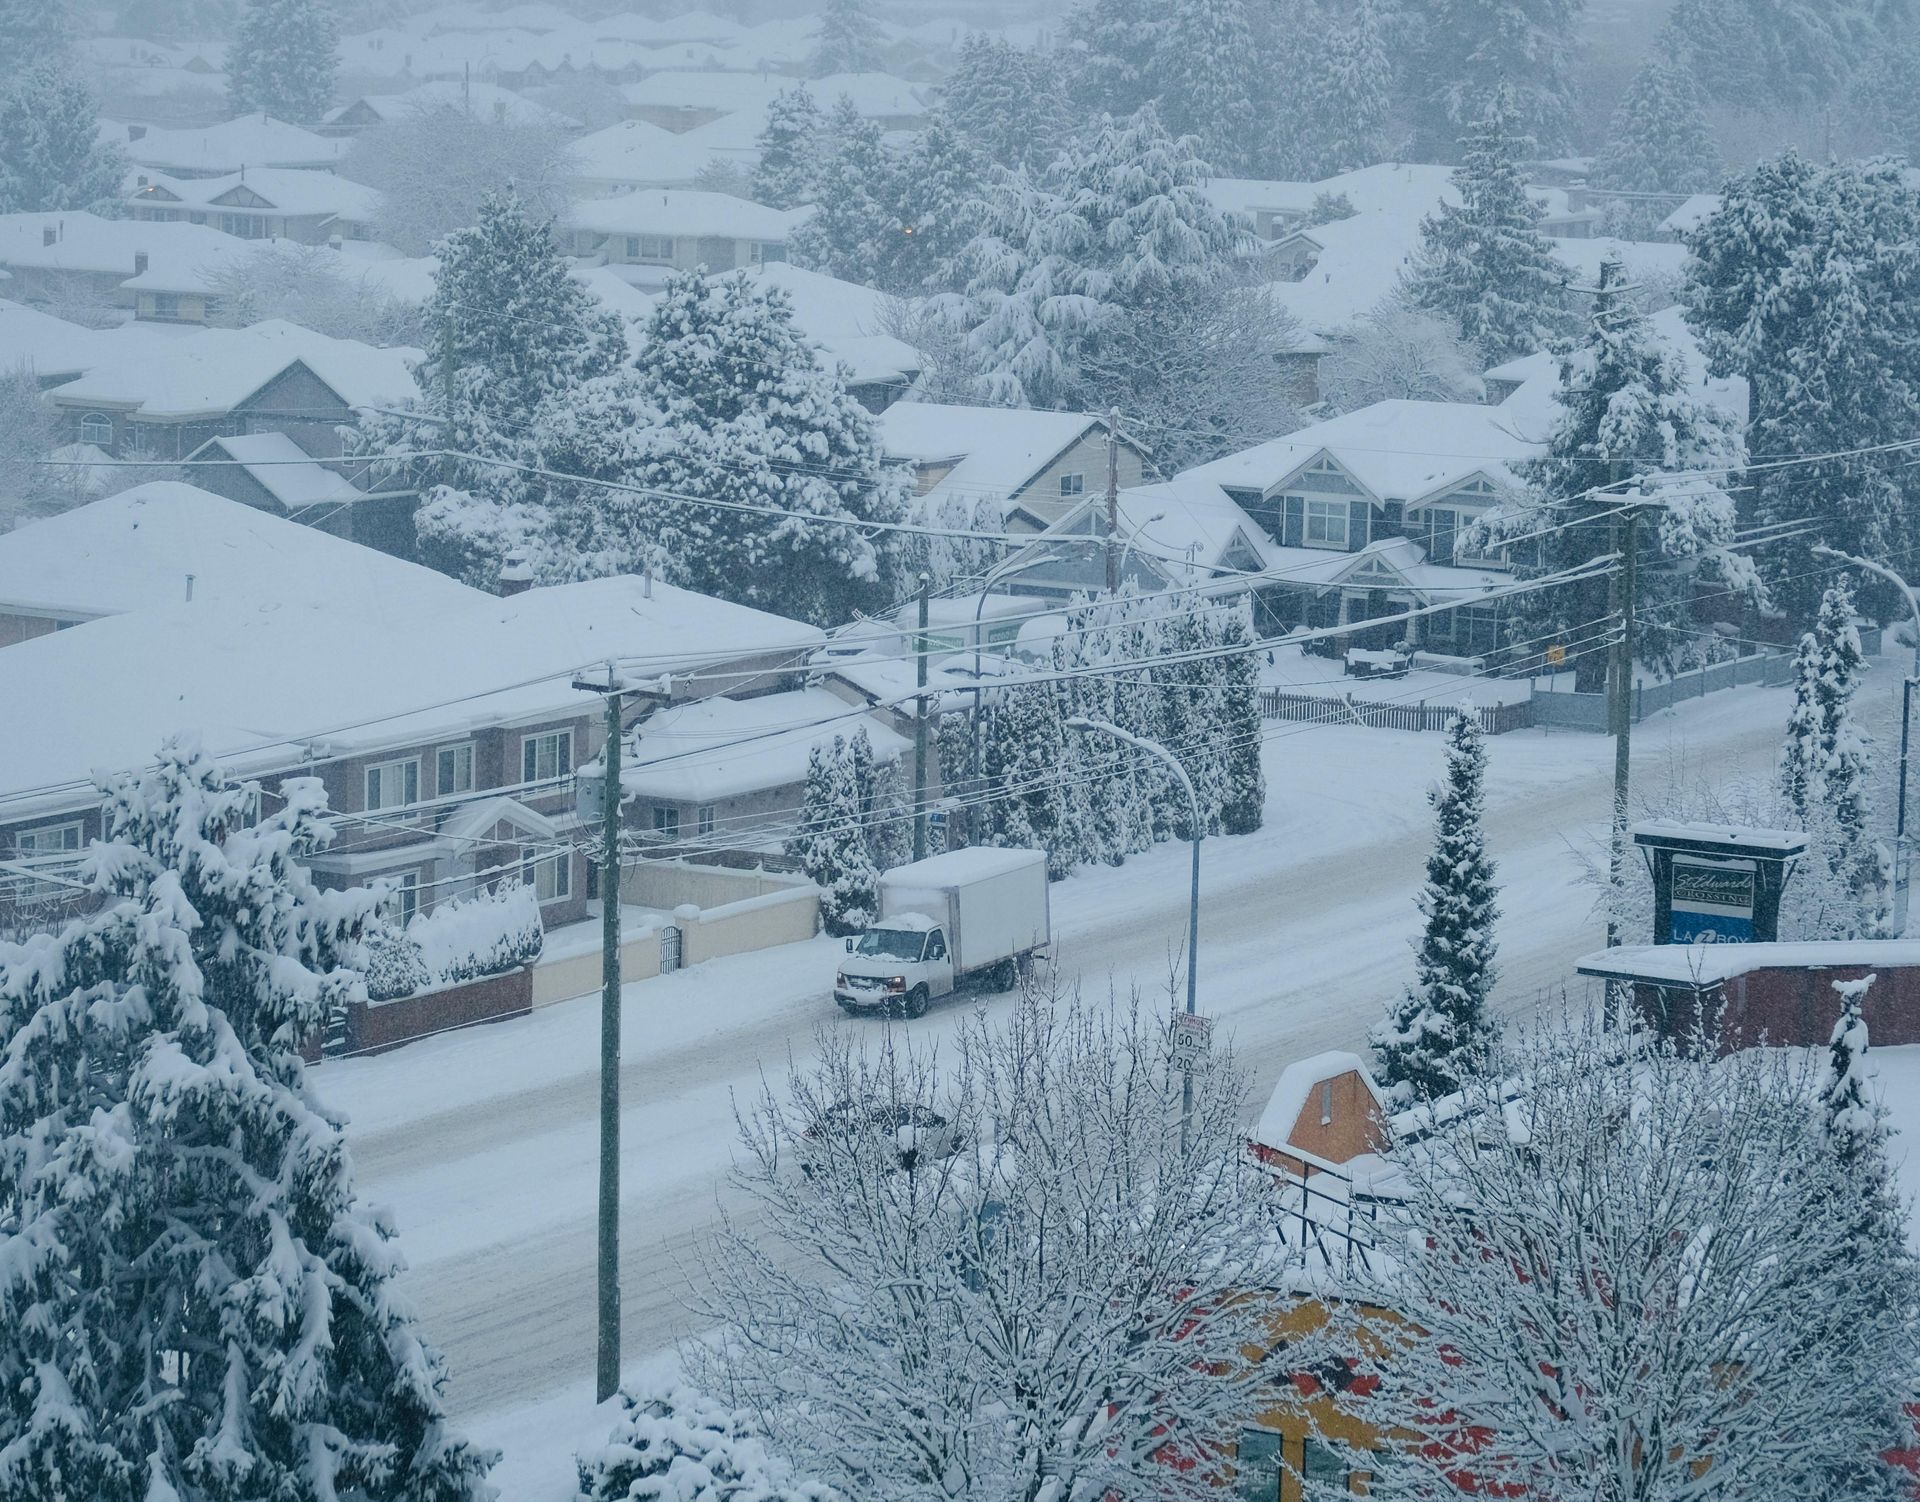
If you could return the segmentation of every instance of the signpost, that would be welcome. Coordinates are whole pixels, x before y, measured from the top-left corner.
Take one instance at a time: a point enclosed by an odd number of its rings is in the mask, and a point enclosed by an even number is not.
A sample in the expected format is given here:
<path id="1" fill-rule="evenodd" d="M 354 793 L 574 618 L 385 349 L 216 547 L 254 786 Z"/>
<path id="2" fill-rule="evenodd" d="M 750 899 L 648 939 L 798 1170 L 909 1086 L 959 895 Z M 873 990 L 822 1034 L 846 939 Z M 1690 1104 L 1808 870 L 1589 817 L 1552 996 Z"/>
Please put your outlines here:
<path id="1" fill-rule="evenodd" d="M 1759 870 L 1753 860 L 1722 859 L 1676 854 L 1673 860 L 1668 942 L 1679 944 L 1698 942 L 1752 942 L 1755 937 L 1755 913 Z"/>
<path id="2" fill-rule="evenodd" d="M 1807 837 L 1799 832 L 1648 820 L 1631 828 L 1631 838 L 1647 857 L 1654 886 L 1654 944 L 1686 944 L 1698 942 L 1769 942 L 1778 939 L 1780 899 L 1788 875 L 1806 849 Z"/>

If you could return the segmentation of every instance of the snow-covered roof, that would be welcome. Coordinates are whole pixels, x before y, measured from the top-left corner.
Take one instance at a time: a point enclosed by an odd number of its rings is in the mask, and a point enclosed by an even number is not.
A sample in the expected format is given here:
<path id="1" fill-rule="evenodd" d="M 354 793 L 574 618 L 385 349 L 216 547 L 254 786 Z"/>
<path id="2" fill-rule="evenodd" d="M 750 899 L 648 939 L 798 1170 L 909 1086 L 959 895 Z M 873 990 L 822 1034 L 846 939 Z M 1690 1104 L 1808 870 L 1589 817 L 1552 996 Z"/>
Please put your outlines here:
<path id="1" fill-rule="evenodd" d="M 1262 212 L 1302 214 L 1308 211 L 1318 191 L 1313 183 L 1302 181 L 1216 177 L 1208 180 L 1203 187 L 1207 197 L 1223 212 L 1252 216 Z"/>
<path id="2" fill-rule="evenodd" d="M 186 600 L 188 575 L 194 576 L 193 599 L 203 602 L 305 598 L 331 600 L 344 610 L 394 592 L 417 592 L 426 597 L 468 593 L 443 575 L 186 484 L 155 481 L 0 534 L 0 609 L 84 619 L 168 606 Z"/>
<path id="3" fill-rule="evenodd" d="M 315 507 L 348 505 L 366 498 L 366 493 L 347 479 L 315 461 L 283 431 L 213 438 L 189 456 L 197 463 L 227 457 L 275 498 L 291 514 Z"/>
<path id="4" fill-rule="evenodd" d="M 824 689 L 807 688 L 740 700 L 717 698 L 661 710 L 637 726 L 637 743 L 622 771 L 622 785 L 629 795 L 690 803 L 710 802 L 804 782 L 812 747 L 866 729 L 878 762 L 893 763 L 911 747 L 906 739 Z"/>
<path id="5" fill-rule="evenodd" d="M 719 145 L 694 141 L 644 120 L 623 120 L 574 140 L 569 147 L 569 172 L 574 181 L 591 186 L 617 185 L 623 188 L 673 187 L 695 183 L 703 169 L 718 159 L 750 165 L 753 156 Z"/>
<path id="6" fill-rule="evenodd" d="M 115 273 L 130 279 L 136 274 L 136 256 L 147 255 L 150 270 L 181 272 L 232 253 L 236 239 L 210 227 L 181 222 L 152 222 L 104 219 L 83 211 L 59 212 L 0 215 L 0 264 L 28 269 L 103 274 Z"/>
<path id="7" fill-rule="evenodd" d="M 1684 245 L 1667 242 L 1623 240 L 1611 237 L 1557 238 L 1549 242 L 1552 254 L 1573 272 L 1573 285 L 1591 287 L 1596 284 L 1601 264 L 1609 257 L 1617 257 L 1623 262 L 1631 280 L 1644 281 L 1656 278 L 1676 285 L 1684 273 L 1689 252 Z"/>
<path id="8" fill-rule="evenodd" d="M 1381 1094 L 1364 1061 L 1355 1052 L 1329 1051 L 1292 1062 L 1282 1073 L 1252 1133 L 1252 1140 L 1266 1147 L 1286 1151 L 1290 1150 L 1288 1139 L 1315 1086 L 1351 1072 L 1357 1075 L 1378 1107 L 1381 1103 Z"/>
<path id="9" fill-rule="evenodd" d="M 1529 433 L 1548 433 L 1557 416 L 1555 397 L 1559 389 L 1559 359 L 1552 352 L 1542 351 L 1505 362 L 1484 372 L 1488 383 L 1511 384 L 1514 388 L 1499 407 L 1511 415 L 1514 430 Z M 1683 309 L 1675 305 L 1650 315 L 1651 331 L 1681 356 L 1695 394 L 1729 414 L 1744 427 L 1749 409 L 1749 385 L 1744 377 L 1717 378 L 1710 374 L 1706 355 L 1686 322 Z"/>
<path id="10" fill-rule="evenodd" d="M 1721 207 L 1722 195 L 1715 193 L 1700 193 L 1687 198 L 1660 223 L 1659 228 L 1664 233 L 1678 236 L 1687 234 L 1698 228 Z"/>
<path id="11" fill-rule="evenodd" d="M 843 98 L 850 99 L 859 115 L 871 118 L 893 116 L 924 115 L 928 108 L 915 85 L 885 72 L 836 73 L 809 80 L 806 86 L 823 108 L 832 108 Z"/>
<path id="12" fill-rule="evenodd" d="M 627 576 L 542 588 L 501 599 L 435 576 L 431 585 L 365 589 L 351 601 L 297 596 L 205 599 L 93 621 L 0 651 L 0 701 L 40 706 L 37 714 L 0 717 L 0 809 L 10 818 L 92 802 L 85 780 L 93 769 L 144 766 L 167 735 L 196 730 L 208 752 L 243 775 L 296 765 L 308 745 L 322 759 L 469 735 L 476 729 L 598 712 L 598 697 L 570 687 L 575 674 L 613 659 L 638 677 L 687 674 L 742 658 L 807 653 L 825 641 L 817 628 L 699 594 Z M 87 692 L 50 692 L 49 685 L 86 685 Z"/>
<path id="13" fill-rule="evenodd" d="M 783 242 L 811 210 L 781 210 L 725 194 L 681 189 L 647 189 L 574 204 L 563 216 L 567 227 L 603 234 L 705 237 Z"/>
<path id="14" fill-rule="evenodd" d="M 62 405 L 124 408 L 146 419 L 178 419 L 228 413 L 296 362 L 302 363 L 349 405 L 393 405 L 418 395 L 412 371 L 424 355 L 411 348 L 378 348 L 357 341 L 331 338 L 284 320 L 272 320 L 240 329 L 205 328 L 171 341 L 142 349 L 139 360 L 104 358 L 77 379 L 54 388 L 48 395 Z"/>
<path id="15" fill-rule="evenodd" d="M 110 358 L 115 344 L 129 345 L 135 341 L 117 341 L 113 337 L 120 330 L 97 330 L 78 325 L 15 302 L 0 298 L 0 372 L 10 372 L 23 366 L 31 368 L 44 382 L 63 375 L 78 375 L 97 359 Z M 147 333 L 145 326 L 129 326 Z"/>
<path id="16" fill-rule="evenodd" d="M 875 418 L 876 431 L 887 458 L 918 464 L 958 461 L 925 495 L 929 505 L 950 494 L 971 501 L 987 498 L 1009 500 L 1054 459 L 1091 431 L 1104 431 L 1104 420 L 1092 414 L 898 401 Z"/>
<path id="17" fill-rule="evenodd" d="M 1337 333 L 1376 308 L 1396 290 L 1411 264 L 1421 238 L 1420 216 L 1387 211 L 1367 213 L 1298 231 L 1273 242 L 1278 247 L 1305 241 L 1317 248 L 1318 258 L 1301 280 L 1266 283 L 1267 295 L 1311 330 L 1321 333 Z"/>
<path id="18" fill-rule="evenodd" d="M 101 136 L 121 147 L 136 166 L 196 176 L 232 173 L 247 167 L 298 167 L 331 168 L 343 158 L 351 145 L 347 141 L 326 137 L 261 112 L 211 126 L 180 129 L 149 128 L 133 139 L 134 127 L 103 122 Z"/>
<path id="19" fill-rule="evenodd" d="M 136 207 L 144 202 L 177 203 L 202 208 L 229 208 L 242 213 L 255 205 L 217 202 L 228 195 L 244 198 L 241 188 L 265 201 L 266 207 L 283 215 L 300 216 L 326 215 L 358 222 L 372 221 L 379 212 L 381 197 L 377 190 L 327 171 L 286 168 L 250 168 L 241 172 L 213 177 L 183 179 L 160 174 L 151 175 L 146 185 L 130 195 L 128 202 Z"/>
<path id="20" fill-rule="evenodd" d="M 1893 969 L 1920 966 L 1920 940 L 1855 940 L 1745 943 L 1707 943 L 1629 946 L 1600 951 L 1581 958 L 1576 965 L 1577 974 L 1596 978 L 1633 980 L 1677 986 L 1718 984 L 1753 971 L 1768 969 Z"/>
<path id="21" fill-rule="evenodd" d="M 777 95 L 796 86 L 798 79 L 737 71 L 709 71 L 665 70 L 621 87 L 621 94 L 630 107 L 708 109 L 726 112 L 767 108 Z"/>
<path id="22" fill-rule="evenodd" d="M 323 118 L 322 125 L 334 124 L 351 111 L 361 109 L 384 121 L 405 119 L 417 114 L 448 109 L 458 110 L 483 120 L 497 120 L 516 125 L 542 125 L 563 129 L 578 128 L 579 121 L 492 83 L 439 79 L 398 93 L 366 95 L 332 110 Z"/>
<path id="23" fill-rule="evenodd" d="M 1325 451 L 1377 499 L 1412 503 L 1440 494 L 1482 473 L 1497 483 L 1513 481 L 1511 464 L 1536 455 L 1545 435 L 1525 436 L 1513 429 L 1513 416 L 1503 408 L 1474 404 L 1391 399 L 1318 423 L 1287 436 L 1185 471 L 1184 475 L 1224 486 L 1269 492 Z"/>

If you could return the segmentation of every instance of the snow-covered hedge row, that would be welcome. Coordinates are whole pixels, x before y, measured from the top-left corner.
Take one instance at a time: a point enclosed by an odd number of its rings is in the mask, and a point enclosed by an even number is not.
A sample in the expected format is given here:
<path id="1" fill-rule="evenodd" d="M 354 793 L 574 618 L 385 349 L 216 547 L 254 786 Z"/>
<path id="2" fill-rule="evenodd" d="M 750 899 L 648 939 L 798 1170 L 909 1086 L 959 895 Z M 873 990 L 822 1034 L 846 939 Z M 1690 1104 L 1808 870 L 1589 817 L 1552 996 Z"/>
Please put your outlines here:
<path id="1" fill-rule="evenodd" d="M 838 1502 L 838 1494 L 822 1484 L 793 1477 L 788 1466 L 771 1456 L 745 1415 L 728 1409 L 693 1387 L 671 1385 L 650 1393 L 620 1392 L 622 1411 L 606 1444 L 578 1455 L 579 1502 Z"/>
<path id="2" fill-rule="evenodd" d="M 415 917 L 404 931 L 388 929 L 364 941 L 362 965 L 370 1001 L 388 1001 L 436 987 L 503 973 L 538 960 L 544 946 L 544 930 L 536 897 L 530 886 L 514 883 L 439 904 L 430 913 Z"/>

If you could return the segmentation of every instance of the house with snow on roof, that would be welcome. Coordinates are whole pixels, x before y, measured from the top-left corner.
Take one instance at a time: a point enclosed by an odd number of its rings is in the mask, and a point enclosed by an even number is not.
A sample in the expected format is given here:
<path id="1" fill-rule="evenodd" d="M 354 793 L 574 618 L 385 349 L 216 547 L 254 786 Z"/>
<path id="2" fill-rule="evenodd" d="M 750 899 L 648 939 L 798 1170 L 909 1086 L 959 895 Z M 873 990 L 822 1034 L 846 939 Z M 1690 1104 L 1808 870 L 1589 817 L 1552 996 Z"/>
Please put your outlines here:
<path id="1" fill-rule="evenodd" d="M 219 177 L 261 167 L 333 170 L 345 156 L 349 142 L 331 139 L 264 113 L 254 113 L 207 127 L 169 129 L 136 124 L 119 125 L 103 121 L 101 138 L 121 148 L 135 167 L 177 178 Z"/>
<path id="2" fill-rule="evenodd" d="M 721 193 L 651 189 L 574 204 L 562 217 L 560 232 L 574 255 L 611 268 L 630 281 L 661 284 L 672 270 L 723 272 L 786 259 L 789 235 L 811 214 L 811 209 L 780 210 Z"/>
<path id="3" fill-rule="evenodd" d="M 568 115 L 548 108 L 510 90 L 485 82 L 438 80 L 395 93 L 363 95 L 326 113 L 317 130 L 324 136 L 353 136 L 379 125 L 444 110 L 453 110 L 477 120 L 521 126 L 539 126 L 562 131 L 579 131 L 581 122 Z"/>
<path id="4" fill-rule="evenodd" d="M 84 211 L 0 215 L 0 268 L 10 273 L 6 294 L 17 302 L 56 310 L 80 304 L 130 312 L 157 321 L 205 321 L 205 298 L 188 304 L 155 301 L 163 291 L 177 299 L 181 288 L 208 289 L 208 269 L 234 253 L 237 242 L 209 226 L 180 223 L 156 224 L 122 219 L 108 220 Z"/>
<path id="5" fill-rule="evenodd" d="M 649 188 L 693 188 L 707 169 L 718 164 L 750 169 L 758 154 L 700 138 L 690 139 L 642 119 L 623 120 L 577 138 L 568 152 L 570 180 L 580 195 L 592 199 Z"/>
<path id="6" fill-rule="evenodd" d="M 131 219 L 144 222 L 181 222 L 210 226 L 226 234 L 250 240 L 281 238 L 315 246 L 333 240 L 370 240 L 380 208 L 379 192 L 329 172 L 300 169 L 254 168 L 221 177 L 178 179 L 159 174 L 140 174 L 126 201 Z"/>
<path id="7" fill-rule="evenodd" d="M 995 504 L 1007 529 L 1039 532 L 1074 510 L 1086 496 L 1105 493 L 1108 467 L 1107 420 L 1090 414 L 946 404 L 901 402 L 889 407 L 876 418 L 876 433 L 886 458 L 911 465 L 923 516 L 945 515 L 955 502 L 970 515 L 983 501 Z M 1147 451 L 1123 433 L 1117 443 L 1119 480 L 1122 487 L 1140 484 L 1148 462 Z"/>

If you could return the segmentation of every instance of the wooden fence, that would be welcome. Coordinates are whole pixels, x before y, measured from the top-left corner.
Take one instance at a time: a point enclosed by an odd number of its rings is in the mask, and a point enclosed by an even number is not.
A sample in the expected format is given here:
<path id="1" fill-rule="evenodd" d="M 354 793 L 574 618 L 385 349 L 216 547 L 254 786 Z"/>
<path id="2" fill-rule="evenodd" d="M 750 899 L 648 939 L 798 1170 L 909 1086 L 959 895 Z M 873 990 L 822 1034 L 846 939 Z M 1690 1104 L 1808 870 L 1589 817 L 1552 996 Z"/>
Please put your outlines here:
<path id="1" fill-rule="evenodd" d="M 1348 695 L 1336 698 L 1297 694 L 1280 689 L 1261 690 L 1262 714 L 1270 719 L 1415 731 L 1445 731 L 1461 706 L 1449 701 L 1428 702 L 1369 701 Z M 1483 733 L 1496 735 L 1532 727 L 1534 720 L 1531 699 L 1513 703 L 1477 707 Z"/>

